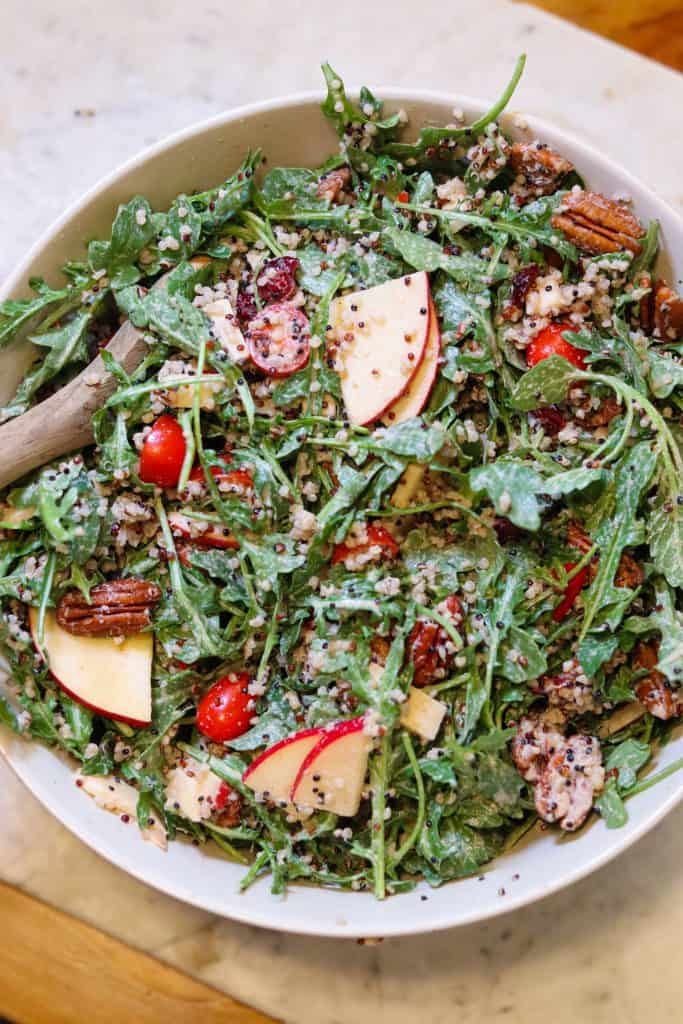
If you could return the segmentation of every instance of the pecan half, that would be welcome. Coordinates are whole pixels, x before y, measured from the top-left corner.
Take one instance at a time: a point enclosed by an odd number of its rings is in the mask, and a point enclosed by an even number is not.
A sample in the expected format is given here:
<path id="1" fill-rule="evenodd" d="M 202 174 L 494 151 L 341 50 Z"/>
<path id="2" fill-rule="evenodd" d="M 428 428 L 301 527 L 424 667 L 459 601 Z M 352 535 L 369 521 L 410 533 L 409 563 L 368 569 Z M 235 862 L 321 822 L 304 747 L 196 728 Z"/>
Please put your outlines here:
<path id="1" fill-rule="evenodd" d="M 639 681 L 635 690 L 637 698 L 651 715 L 661 720 L 668 720 L 683 714 L 683 696 L 680 692 L 671 688 L 665 675 L 655 667 L 658 662 L 658 642 L 640 642 L 635 649 L 633 659 L 634 667 L 638 669 L 646 669 L 650 670 L 647 676 Z"/>
<path id="2" fill-rule="evenodd" d="M 331 202 L 335 202 L 339 200 L 341 194 L 351 181 L 351 173 L 350 168 L 346 166 L 342 166 L 327 173 L 319 180 L 317 188 L 317 196 L 328 200 Z"/>
<path id="3" fill-rule="evenodd" d="M 157 585 L 138 578 L 126 578 L 106 582 L 93 587 L 90 593 L 91 602 L 87 602 L 80 591 L 70 591 L 62 597 L 57 606 L 56 615 L 59 625 L 71 634 L 95 637 L 115 637 L 135 634 L 151 624 L 151 611 L 161 598 L 161 590 Z"/>
<path id="4" fill-rule="evenodd" d="M 637 255 L 641 249 L 639 239 L 645 234 L 642 225 L 625 204 L 610 199 L 597 192 L 572 191 L 565 198 L 559 210 L 551 219 L 552 226 L 563 231 L 567 238 L 581 250 L 594 254 L 609 253 L 625 249 Z"/>
<path id="5" fill-rule="evenodd" d="M 522 177 L 521 187 L 529 194 L 537 196 L 550 195 L 556 191 L 561 179 L 573 170 L 575 165 L 543 143 L 537 142 L 530 143 L 518 142 L 513 144 L 510 150 L 509 161 L 515 174 Z"/>
<path id="6" fill-rule="evenodd" d="M 641 298 L 639 305 L 639 325 L 644 332 L 662 340 L 676 340 L 683 336 L 683 299 L 664 281 L 660 279 L 653 283 L 651 275 L 644 270 L 635 281 L 637 287 L 651 289 L 648 293 Z"/>

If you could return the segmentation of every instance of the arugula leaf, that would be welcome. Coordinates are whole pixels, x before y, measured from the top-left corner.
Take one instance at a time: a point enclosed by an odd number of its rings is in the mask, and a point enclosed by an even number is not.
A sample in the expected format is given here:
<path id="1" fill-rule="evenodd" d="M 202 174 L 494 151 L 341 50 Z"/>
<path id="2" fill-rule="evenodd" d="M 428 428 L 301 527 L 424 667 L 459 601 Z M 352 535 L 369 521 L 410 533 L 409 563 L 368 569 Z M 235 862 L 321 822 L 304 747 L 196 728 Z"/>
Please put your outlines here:
<path id="1" fill-rule="evenodd" d="M 475 492 L 485 491 L 493 503 L 497 513 L 506 516 L 516 525 L 523 529 L 534 531 L 538 530 L 540 525 L 540 508 L 536 495 L 543 492 L 545 486 L 536 470 L 518 461 L 499 459 L 493 463 L 475 468 L 469 472 L 470 485 Z"/>
<path id="2" fill-rule="evenodd" d="M 558 403 L 565 399 L 568 388 L 577 375 L 576 367 L 560 356 L 554 355 L 539 362 L 519 379 L 512 393 L 510 401 L 513 408 L 523 411 L 531 411 L 541 406 Z"/>
<path id="3" fill-rule="evenodd" d="M 641 495 L 651 479 L 658 460 L 648 443 L 642 442 L 633 447 L 624 457 L 617 470 L 613 492 L 614 500 L 612 515 L 603 519 L 595 534 L 594 539 L 600 550 L 598 569 L 593 581 L 583 595 L 584 615 L 580 639 L 585 637 L 598 613 L 609 605 L 624 599 L 624 591 L 615 587 L 613 582 L 622 552 L 629 543 L 632 535 Z"/>

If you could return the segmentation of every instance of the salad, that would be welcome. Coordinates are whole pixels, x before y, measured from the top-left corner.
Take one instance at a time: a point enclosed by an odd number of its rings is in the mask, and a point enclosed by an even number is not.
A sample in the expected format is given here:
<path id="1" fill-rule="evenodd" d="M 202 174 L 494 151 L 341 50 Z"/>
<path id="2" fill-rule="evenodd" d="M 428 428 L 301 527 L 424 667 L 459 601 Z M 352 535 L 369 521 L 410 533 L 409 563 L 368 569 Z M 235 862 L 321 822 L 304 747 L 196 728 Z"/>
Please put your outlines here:
<path id="1" fill-rule="evenodd" d="M 522 58 L 502 98 L 471 125 L 455 109 L 452 122 L 405 139 L 406 113 L 389 113 L 367 88 L 353 101 L 328 64 L 323 113 L 337 129 L 340 145 L 321 168 L 269 167 L 266 154 L 250 151 L 237 171 L 210 191 L 182 194 L 163 212 L 136 195 L 116 212 L 109 238 L 90 241 L 86 260 L 66 264 L 61 287 L 32 280 L 32 297 L 0 304 L 0 343 L 30 337 L 37 356 L 0 418 L 5 423 L 55 391 L 99 354 L 117 385 L 94 419 L 95 445 L 43 467 L 0 495 L 0 628 L 11 675 L 0 696 L 0 720 L 16 732 L 61 749 L 77 763 L 76 786 L 161 848 L 174 836 L 215 845 L 244 868 L 243 887 L 269 873 L 276 894 L 296 880 L 387 895 L 468 875 L 516 843 L 539 820 L 571 833 L 597 813 L 611 829 L 627 821 L 627 798 L 657 780 L 646 768 L 683 713 L 683 300 L 657 275 L 658 225 L 641 223 L 627 200 L 593 192 L 569 160 L 522 130 L 515 142 L 497 122 L 522 72 Z M 145 354 L 133 373 L 118 365 L 105 346 L 126 319 L 145 334 Z"/>

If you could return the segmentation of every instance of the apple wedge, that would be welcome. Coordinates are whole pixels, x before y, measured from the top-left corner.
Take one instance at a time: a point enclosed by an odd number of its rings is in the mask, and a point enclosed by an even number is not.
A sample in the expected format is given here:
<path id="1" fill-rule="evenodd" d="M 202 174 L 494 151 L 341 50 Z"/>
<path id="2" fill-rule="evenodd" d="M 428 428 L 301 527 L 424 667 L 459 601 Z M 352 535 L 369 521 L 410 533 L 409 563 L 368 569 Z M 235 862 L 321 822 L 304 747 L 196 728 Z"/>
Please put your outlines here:
<path id="1" fill-rule="evenodd" d="M 317 745 L 323 731 L 317 727 L 295 733 L 274 744 L 258 756 L 245 771 L 242 778 L 243 783 L 265 798 L 278 802 L 289 803 L 292 789 L 301 767 L 307 756 Z"/>
<path id="2" fill-rule="evenodd" d="M 437 376 L 441 351 L 441 339 L 437 313 L 432 301 L 430 299 L 430 326 L 428 339 L 423 359 L 415 374 L 410 381 L 403 395 L 389 407 L 382 417 L 383 424 L 387 426 L 398 424 L 419 415 L 426 406 Z"/>
<path id="3" fill-rule="evenodd" d="M 137 806 L 140 793 L 133 787 L 116 776 L 91 776 L 78 773 L 75 784 L 89 795 L 99 807 L 112 813 L 120 815 L 124 823 L 137 822 Z M 154 810 L 148 813 L 146 827 L 140 829 L 141 837 L 165 852 L 167 846 L 167 831 Z"/>
<path id="4" fill-rule="evenodd" d="M 193 407 L 195 387 L 192 383 L 168 389 L 164 396 L 164 401 L 167 406 L 177 409 L 189 409 Z M 205 383 L 198 384 L 200 409 L 211 411 L 214 407 L 216 395 L 225 388 L 222 378 L 217 377 L 217 384 Z"/>
<path id="5" fill-rule="evenodd" d="M 228 299 L 219 299 L 202 307 L 202 311 L 210 318 L 213 331 L 222 349 L 227 352 L 231 362 L 238 364 L 243 363 L 248 360 L 249 356 L 248 346 L 240 329 L 232 305 Z"/>
<path id="6" fill-rule="evenodd" d="M 142 728 L 151 723 L 151 675 L 153 651 L 153 633 L 139 633 L 122 639 L 105 637 L 86 637 L 73 635 L 58 625 L 54 612 L 46 612 L 44 627 L 44 650 L 38 644 L 38 609 L 30 608 L 29 613 L 30 628 L 35 647 L 41 657 L 48 662 L 50 674 L 59 686 L 68 696 L 104 717 L 120 721 Z"/>
<path id="7" fill-rule="evenodd" d="M 397 508 L 406 508 L 410 506 L 415 495 L 419 489 L 425 474 L 426 468 L 423 464 L 414 463 L 407 466 L 397 485 L 391 497 L 391 505 Z"/>
<path id="8" fill-rule="evenodd" d="M 370 737 L 364 731 L 364 717 L 349 719 L 324 728 L 316 745 L 308 754 L 301 765 L 290 794 L 291 801 L 299 807 L 330 811 L 341 816 L 349 817 L 355 815 L 358 811 L 367 770 L 368 755 L 371 745 Z"/>
<path id="9" fill-rule="evenodd" d="M 448 708 L 445 704 L 435 699 L 421 689 L 411 686 L 408 691 L 407 699 L 401 707 L 400 722 L 403 727 L 416 734 L 425 740 L 434 740 L 438 733 Z"/>
<path id="10" fill-rule="evenodd" d="M 341 378 L 342 394 L 348 419 L 354 425 L 368 425 L 379 419 L 406 391 L 422 363 L 430 336 L 431 306 L 429 279 L 425 271 L 388 281 L 377 286 L 340 297 L 330 305 L 330 323 L 336 339 L 337 349 L 335 364 Z"/>

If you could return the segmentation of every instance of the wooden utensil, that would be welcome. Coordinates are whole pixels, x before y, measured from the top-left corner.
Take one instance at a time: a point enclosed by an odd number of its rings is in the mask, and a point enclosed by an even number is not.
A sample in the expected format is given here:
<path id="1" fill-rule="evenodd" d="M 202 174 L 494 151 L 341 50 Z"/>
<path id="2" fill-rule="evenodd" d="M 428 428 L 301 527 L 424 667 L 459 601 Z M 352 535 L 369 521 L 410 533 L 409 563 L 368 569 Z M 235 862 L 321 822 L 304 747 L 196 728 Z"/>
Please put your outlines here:
<path id="1" fill-rule="evenodd" d="M 92 417 L 94 413 L 115 390 L 116 380 L 105 366 L 100 354 L 95 360 L 71 381 L 57 392 L 25 413 L 0 427 L 0 489 L 5 487 L 27 473 L 59 456 L 93 443 Z M 142 333 L 127 320 L 112 337 L 106 349 L 127 372 L 132 372 L 141 361 L 147 349 Z"/>

